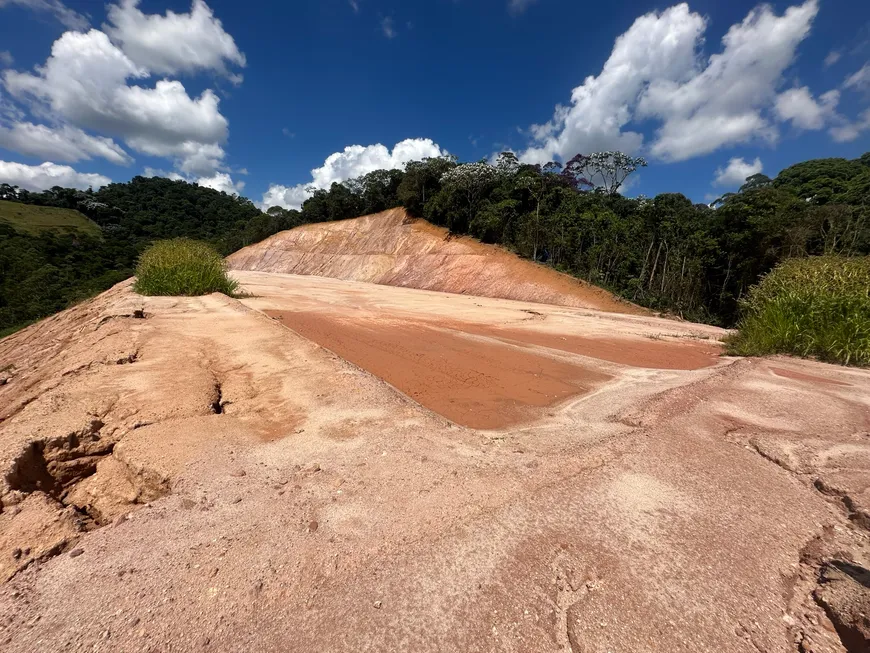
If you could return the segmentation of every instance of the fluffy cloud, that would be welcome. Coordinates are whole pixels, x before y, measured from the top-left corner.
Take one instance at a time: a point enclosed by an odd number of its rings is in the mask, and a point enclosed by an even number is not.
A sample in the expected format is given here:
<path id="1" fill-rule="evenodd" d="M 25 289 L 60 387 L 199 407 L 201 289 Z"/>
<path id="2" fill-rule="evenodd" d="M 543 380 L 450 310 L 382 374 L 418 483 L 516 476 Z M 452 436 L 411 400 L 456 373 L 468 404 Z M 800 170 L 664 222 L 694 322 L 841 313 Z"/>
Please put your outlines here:
<path id="1" fill-rule="evenodd" d="M 176 159 L 184 170 L 201 174 L 212 173 L 224 154 L 220 144 L 227 140 L 228 122 L 218 109 L 218 97 L 209 89 L 196 98 L 190 98 L 181 82 L 174 80 L 159 80 L 152 89 L 126 83 L 128 79 L 141 79 L 149 76 L 148 70 L 136 64 L 111 42 L 106 34 L 96 29 L 85 33 L 67 32 L 53 44 L 51 56 L 36 74 L 5 71 L 3 78 L 6 87 L 14 97 L 30 99 L 34 104 L 33 110 L 77 126 L 119 136 L 133 149 L 146 154 Z"/>
<path id="2" fill-rule="evenodd" d="M 9 51 L 0 51 L 0 66 L 7 67 L 11 66 L 14 62 L 14 58 Z"/>
<path id="3" fill-rule="evenodd" d="M 60 0 L 0 0 L 0 8 L 10 5 L 16 5 L 30 9 L 35 11 L 39 11 L 53 14 L 59 22 L 69 29 L 74 30 L 84 30 L 88 28 L 89 22 L 87 18 L 64 5 Z"/>
<path id="4" fill-rule="evenodd" d="M 321 189 L 328 189 L 333 182 L 340 182 L 360 176 L 379 169 L 402 169 L 408 162 L 429 157 L 436 157 L 447 154 L 429 138 L 404 139 L 395 145 L 392 151 L 380 143 L 368 146 L 354 145 L 348 146 L 341 152 L 335 152 L 327 157 L 323 165 L 311 171 L 312 178 L 310 182 L 293 186 L 271 185 L 263 197 L 261 205 L 263 209 L 273 206 L 298 209 L 309 196 L 308 188 Z"/>
<path id="5" fill-rule="evenodd" d="M 228 194 L 238 194 L 243 190 L 245 183 L 241 181 L 234 182 L 229 174 L 220 172 L 210 177 L 202 177 L 195 180 L 195 183 L 201 186 L 211 188 L 218 191 L 222 191 Z"/>
<path id="6" fill-rule="evenodd" d="M 847 88 L 863 91 L 870 91 L 870 63 L 867 63 L 859 70 L 850 76 L 845 80 L 844 85 Z"/>
<path id="7" fill-rule="evenodd" d="M 220 191 L 226 192 L 228 194 L 237 195 L 241 193 L 245 186 L 245 181 L 234 182 L 230 174 L 225 172 L 219 172 L 209 176 L 194 177 L 194 176 L 181 174 L 175 171 L 167 171 L 150 167 L 146 167 L 143 172 L 143 176 L 148 177 L 162 177 L 177 181 L 183 181 Z M 247 171 L 243 170 L 241 174 L 247 174 Z"/>
<path id="8" fill-rule="evenodd" d="M 615 149 L 631 153 L 637 151 L 644 141 L 641 133 L 622 130 L 631 120 L 641 94 L 651 79 L 685 80 L 695 71 L 695 51 L 702 37 L 706 24 L 702 16 L 690 12 L 686 4 L 680 4 L 659 14 L 654 12 L 638 18 L 627 32 L 617 38 L 610 56 L 599 75 L 587 77 L 583 84 L 572 90 L 571 106 L 558 106 L 552 120 L 545 124 L 532 126 L 531 131 L 537 144 L 521 154 L 523 161 L 542 163 L 557 157 L 568 159 L 576 153 Z"/>
<path id="9" fill-rule="evenodd" d="M 825 67 L 829 67 L 837 63 L 841 58 L 841 52 L 836 50 L 832 50 L 824 59 L 824 63 Z"/>
<path id="10" fill-rule="evenodd" d="M 631 122 L 652 119 L 661 124 L 649 149 L 654 156 L 667 161 L 679 161 L 712 152 L 722 147 L 755 139 L 774 141 L 778 133 L 765 114 L 774 101 L 785 70 L 793 63 L 796 48 L 807 35 L 818 10 L 817 0 L 807 0 L 801 5 L 792 7 L 779 17 L 766 4 L 750 12 L 742 22 L 731 26 L 722 41 L 722 51 L 702 61 L 699 54 L 708 22 L 684 3 L 639 17 L 629 29 L 616 40 L 610 56 L 598 76 L 590 76 L 572 92 L 570 106 L 558 106 L 551 121 L 531 128 L 535 143 L 520 156 L 527 162 L 544 162 L 556 157 L 565 159 L 579 152 L 616 149 L 631 153 L 643 147 L 643 134 L 627 128 Z"/>
<path id="11" fill-rule="evenodd" d="M 857 120 L 852 122 L 844 120 L 838 125 L 831 128 L 830 133 L 833 139 L 837 142 L 850 142 L 855 140 L 864 132 L 870 130 L 870 109 L 867 109 L 859 116 Z"/>
<path id="12" fill-rule="evenodd" d="M 836 109 L 840 96 L 839 91 L 833 90 L 823 94 L 817 102 L 807 87 L 789 89 L 777 96 L 774 107 L 777 115 L 782 121 L 791 121 L 794 126 L 800 129 L 813 130 L 822 129 L 830 120 L 836 116 Z"/>
<path id="13" fill-rule="evenodd" d="M 102 28 L 135 64 L 158 74 L 173 74 L 203 70 L 214 70 L 227 75 L 226 62 L 244 67 L 246 60 L 233 39 L 224 29 L 221 22 L 203 0 L 193 0 L 190 13 L 178 14 L 168 10 L 165 16 L 144 14 L 138 7 L 140 0 L 121 0 L 120 5 L 109 5 L 108 18 L 109 24 Z"/>
<path id="14" fill-rule="evenodd" d="M 12 162 L 0 161 L 0 183 L 6 183 L 33 191 L 42 190 L 57 186 L 85 189 L 92 187 L 96 188 L 111 183 L 110 179 L 102 175 L 76 172 L 72 167 L 46 162 L 38 166 L 33 166 Z"/>
<path id="15" fill-rule="evenodd" d="M 30 156 L 46 159 L 53 159 L 66 162 L 73 162 L 94 157 L 101 157 L 115 164 L 127 165 L 132 162 L 131 157 L 110 138 L 89 135 L 81 130 L 67 125 L 57 128 L 53 128 L 28 122 L 16 122 L 8 126 L 0 125 L 0 147 Z"/>
<path id="16" fill-rule="evenodd" d="M 728 187 L 741 186 L 748 177 L 762 172 L 763 166 L 760 158 L 756 158 L 752 163 L 746 161 L 742 158 L 735 158 L 730 159 L 727 167 L 717 169 L 714 184 L 717 186 Z"/>

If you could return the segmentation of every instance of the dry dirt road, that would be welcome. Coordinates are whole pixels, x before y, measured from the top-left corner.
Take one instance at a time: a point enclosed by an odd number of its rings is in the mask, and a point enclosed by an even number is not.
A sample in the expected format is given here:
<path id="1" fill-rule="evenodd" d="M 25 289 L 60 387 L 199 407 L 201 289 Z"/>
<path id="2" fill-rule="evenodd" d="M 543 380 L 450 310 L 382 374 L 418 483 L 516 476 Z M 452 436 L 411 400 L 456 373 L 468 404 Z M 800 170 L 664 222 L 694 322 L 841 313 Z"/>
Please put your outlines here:
<path id="1" fill-rule="evenodd" d="M 0 341 L 0 544 L 0 651 L 288 651 L 817 652 L 867 651 L 870 607 L 870 372 L 792 359 L 735 359 L 719 356 L 718 329 L 656 318 L 288 275 L 236 272 L 251 298 L 140 298 L 125 283 L 97 298 Z"/>

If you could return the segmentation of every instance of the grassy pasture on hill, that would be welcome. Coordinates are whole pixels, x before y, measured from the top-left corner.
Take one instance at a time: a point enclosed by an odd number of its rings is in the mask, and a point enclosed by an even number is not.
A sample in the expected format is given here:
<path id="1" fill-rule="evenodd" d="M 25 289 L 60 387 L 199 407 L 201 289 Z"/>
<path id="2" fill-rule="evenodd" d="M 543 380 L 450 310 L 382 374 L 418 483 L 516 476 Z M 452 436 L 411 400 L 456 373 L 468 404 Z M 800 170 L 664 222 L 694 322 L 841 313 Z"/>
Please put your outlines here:
<path id="1" fill-rule="evenodd" d="M 101 237 L 101 231 L 99 227 L 84 215 L 76 210 L 46 206 L 31 205 L 8 201 L 0 200 L 0 221 L 8 224 L 18 231 L 35 236 L 47 230 L 62 233 L 72 233 L 78 231 L 94 237 Z"/>

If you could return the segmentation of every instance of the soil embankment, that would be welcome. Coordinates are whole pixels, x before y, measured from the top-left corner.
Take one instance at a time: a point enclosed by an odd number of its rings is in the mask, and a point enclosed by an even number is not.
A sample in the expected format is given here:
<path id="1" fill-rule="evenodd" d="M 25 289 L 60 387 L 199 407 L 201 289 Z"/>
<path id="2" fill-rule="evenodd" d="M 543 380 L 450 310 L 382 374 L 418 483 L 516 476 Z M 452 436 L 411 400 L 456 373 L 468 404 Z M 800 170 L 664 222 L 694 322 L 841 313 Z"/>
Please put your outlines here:
<path id="1" fill-rule="evenodd" d="M 483 244 L 469 237 L 453 237 L 447 230 L 408 216 L 402 208 L 349 220 L 305 225 L 272 236 L 261 242 L 244 248 L 227 258 L 232 269 L 308 275 L 494 298 L 501 298 L 585 308 L 617 313 L 650 314 L 643 309 L 620 299 L 600 288 L 521 258 L 499 247 Z"/>

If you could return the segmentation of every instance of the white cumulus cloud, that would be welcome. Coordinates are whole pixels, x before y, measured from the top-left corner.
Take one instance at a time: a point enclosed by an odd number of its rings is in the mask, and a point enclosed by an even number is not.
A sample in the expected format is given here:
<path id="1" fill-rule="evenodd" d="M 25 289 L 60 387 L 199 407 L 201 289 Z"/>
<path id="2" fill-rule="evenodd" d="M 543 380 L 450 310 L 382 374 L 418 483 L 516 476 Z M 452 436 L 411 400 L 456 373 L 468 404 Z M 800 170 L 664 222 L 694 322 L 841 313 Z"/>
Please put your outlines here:
<path id="1" fill-rule="evenodd" d="M 97 188 L 111 183 L 111 179 L 103 175 L 88 173 L 81 173 L 69 166 L 46 162 L 37 166 L 32 166 L 14 162 L 0 161 L 0 183 L 8 183 L 32 191 L 38 191 L 57 186 L 85 189 L 92 187 Z"/>
<path id="2" fill-rule="evenodd" d="M 244 67 L 246 63 L 245 56 L 238 48 L 233 38 L 224 29 L 220 20 L 215 17 L 210 7 L 202 0 L 193 0 L 190 13 L 177 14 L 169 9 L 165 15 L 146 15 L 139 8 L 140 0 L 122 0 L 118 5 L 109 5 L 108 22 L 103 29 L 121 49 L 132 62 L 157 74 L 175 74 L 200 70 L 213 70 L 226 75 L 226 63 Z"/>
<path id="3" fill-rule="evenodd" d="M 182 83 L 176 80 L 161 79 L 151 88 L 128 84 L 127 79 L 142 79 L 149 76 L 148 70 L 136 64 L 111 42 L 106 34 L 97 29 L 85 33 L 67 32 L 53 44 L 51 55 L 35 74 L 6 71 L 3 76 L 5 86 L 14 97 L 32 101 L 33 110 L 80 127 L 120 137 L 133 149 L 146 154 L 176 159 L 183 170 L 200 174 L 213 173 L 223 156 L 222 144 L 228 137 L 228 122 L 218 109 L 219 101 L 215 93 L 208 89 L 196 98 L 189 97 Z"/>
<path id="4" fill-rule="evenodd" d="M 333 153 L 326 158 L 323 165 L 311 171 L 312 178 L 310 182 L 291 186 L 272 184 L 263 196 L 261 206 L 265 209 L 271 206 L 279 206 L 298 209 L 309 195 L 307 188 L 322 189 L 329 189 L 333 182 L 339 183 L 381 169 L 402 169 L 408 162 L 426 158 L 442 156 L 447 153 L 430 139 L 426 138 L 405 139 L 396 144 L 392 150 L 381 144 L 365 146 L 357 145 L 347 146 L 343 151 Z"/>
<path id="5" fill-rule="evenodd" d="M 741 158 L 736 157 L 731 159 L 725 168 L 720 168 L 716 170 L 714 184 L 718 186 L 728 187 L 741 186 L 748 177 L 762 172 L 763 166 L 760 158 L 756 158 L 753 162 L 748 162 Z"/>
<path id="6" fill-rule="evenodd" d="M 577 153 L 616 149 L 631 153 L 641 150 L 645 139 L 630 123 L 649 119 L 660 123 L 649 151 L 664 161 L 680 161 L 712 152 L 720 148 L 757 139 L 772 141 L 777 138 L 776 128 L 764 114 L 772 107 L 785 70 L 793 63 L 798 45 L 806 38 L 818 10 L 818 0 L 807 0 L 777 16 L 767 4 L 751 11 L 742 22 L 731 26 L 723 38 L 721 51 L 704 59 L 700 56 L 708 21 L 684 3 L 639 17 L 615 42 L 609 58 L 598 76 L 591 76 L 572 91 L 570 106 L 558 106 L 550 122 L 532 127 L 533 145 L 520 156 L 526 162 L 544 162 L 557 157 L 567 159 Z"/>
<path id="7" fill-rule="evenodd" d="M 841 143 L 854 141 L 866 131 L 870 130 L 870 109 L 866 110 L 854 121 L 843 120 L 840 124 L 833 127 L 829 130 L 834 141 Z"/>
<path id="8" fill-rule="evenodd" d="M 836 116 L 836 108 L 840 98 L 840 93 L 836 90 L 829 91 L 821 96 L 818 101 L 814 98 L 808 87 L 790 89 L 778 95 L 775 102 L 775 112 L 782 121 L 791 121 L 794 126 L 800 129 L 811 130 L 822 129 L 830 120 Z"/>
<path id="9" fill-rule="evenodd" d="M 0 147 L 33 157 L 68 162 L 90 159 L 96 155 L 118 165 L 129 165 L 133 160 L 124 150 L 111 139 L 88 134 L 80 129 L 66 125 L 54 128 L 29 122 L 16 122 L 6 126 L 0 123 Z"/>
<path id="10" fill-rule="evenodd" d="M 211 188 L 218 191 L 222 191 L 232 195 L 241 193 L 245 185 L 244 181 L 234 182 L 228 173 L 219 172 L 210 177 L 200 177 L 194 181 L 201 186 Z"/>

